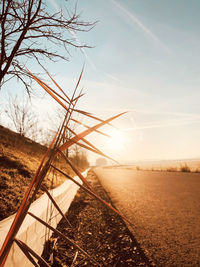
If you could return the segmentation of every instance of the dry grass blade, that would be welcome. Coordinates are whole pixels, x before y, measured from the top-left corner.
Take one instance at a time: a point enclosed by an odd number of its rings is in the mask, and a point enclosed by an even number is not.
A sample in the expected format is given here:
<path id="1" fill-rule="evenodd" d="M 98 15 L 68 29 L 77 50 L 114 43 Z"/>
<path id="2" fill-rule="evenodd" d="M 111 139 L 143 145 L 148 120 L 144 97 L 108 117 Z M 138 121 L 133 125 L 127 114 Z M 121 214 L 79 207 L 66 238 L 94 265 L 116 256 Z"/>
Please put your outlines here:
<path id="1" fill-rule="evenodd" d="M 17 244 L 22 250 L 31 262 L 33 263 L 31 259 L 33 259 L 32 256 L 34 256 L 42 265 L 42 266 L 46 267 L 50 267 L 50 266 L 46 261 L 30 248 L 30 247 L 20 240 L 14 239 L 14 240 Z M 33 265 L 37 266 L 41 266 L 39 265 L 36 263 L 36 264 Z M 30 255 L 30 259 L 29 257 Z"/>
<path id="2" fill-rule="evenodd" d="M 72 263 L 70 267 L 74 267 L 76 265 L 74 265 L 76 261 L 78 254 L 78 250 L 77 252 L 76 250 L 75 255 L 73 259 Z"/>
<path id="3" fill-rule="evenodd" d="M 25 255 L 29 260 L 35 267 L 40 267 L 39 264 L 37 264 L 34 258 L 30 255 L 28 250 L 17 240 L 16 239 L 14 240 L 18 246 Z"/>
<path id="4" fill-rule="evenodd" d="M 69 101 L 69 102 L 63 97 L 59 94 L 53 89 L 43 81 L 30 72 L 31 71 L 27 69 L 28 73 L 35 79 L 37 79 L 37 83 L 39 81 L 51 91 L 63 100 L 69 104 L 71 103 L 70 99 L 65 93 L 56 83 L 54 80 L 47 71 L 45 68 L 45 72 L 46 71 L 48 75 L 54 83 Z"/>
<path id="5" fill-rule="evenodd" d="M 82 185 L 75 180 L 67 174 L 62 171 L 54 166 L 52 164 L 51 167 L 52 167 L 66 177 L 71 180 L 80 187 L 84 190 L 89 194 L 95 198 L 106 206 L 113 211 L 119 215 L 133 227 L 135 226 L 124 216 L 116 209 L 110 205 L 110 204 L 105 201 L 100 197 L 94 193 L 91 189 L 92 188 L 87 188 Z"/>
<path id="6" fill-rule="evenodd" d="M 80 139 L 89 146 L 93 148 L 95 150 L 101 152 L 98 148 L 97 148 L 90 142 L 84 138 Z M 70 132 L 74 134 L 74 136 L 78 135 L 72 130 L 68 127 L 67 128 Z"/>
<path id="7" fill-rule="evenodd" d="M 73 103 L 73 98 L 72 96 L 72 100 L 69 101 L 71 101 L 69 105 L 69 110 L 71 111 L 67 112 L 67 113 L 64 120 L 62 129 L 63 129 L 62 137 L 61 140 L 64 140 L 66 133 L 65 135 L 67 128 L 67 126 L 69 123 L 73 112 L 70 108 L 72 102 L 73 105 L 75 107 L 78 101 L 78 100 L 81 96 L 82 90 L 81 91 L 76 99 L 74 99 L 75 102 L 73 104 L 72 101 Z"/>
<path id="8" fill-rule="evenodd" d="M 53 82 L 56 86 L 63 94 L 68 100 L 71 104 L 71 101 L 69 97 L 67 95 L 57 83 L 52 77 L 46 69 L 45 70 L 46 72 L 49 77 Z"/>
<path id="9" fill-rule="evenodd" d="M 72 102 L 75 102 L 80 98 L 86 94 L 83 93 L 81 94 L 72 100 Z"/>
<path id="10" fill-rule="evenodd" d="M 72 163 L 68 158 L 69 157 L 66 157 L 59 149 L 59 152 L 70 166 L 72 169 L 78 176 L 87 187 L 90 188 L 90 186 L 86 179 L 85 178 L 81 173 Z"/>
<path id="11" fill-rule="evenodd" d="M 56 208 L 63 218 L 67 223 L 67 225 L 68 223 L 71 228 L 72 226 L 69 221 L 63 213 L 61 209 L 59 207 L 56 202 L 51 195 L 48 190 L 44 187 L 43 188 L 43 189 L 49 198 L 52 202 L 55 207 Z"/>
<path id="12" fill-rule="evenodd" d="M 96 147 L 90 142 L 84 138 L 80 139 L 85 142 L 88 146 L 85 145 L 78 142 L 74 142 L 74 144 L 76 144 L 86 149 L 90 150 L 90 151 L 98 154 L 109 159 L 118 164 L 120 164 L 117 161 L 110 157 L 106 155 Z M 68 127 L 67 128 L 68 130 L 76 136 L 76 133 Z M 72 138 L 71 141 L 73 141 Z"/>
<path id="13" fill-rule="evenodd" d="M 31 183 L 28 188 L 21 204 L 18 210 L 10 228 L 5 239 L 0 252 L 0 266 L 3 266 L 7 258 L 9 252 L 12 245 L 13 240 L 15 237 L 27 213 L 28 209 L 31 204 L 30 197 L 32 191 L 37 181 L 42 169 L 43 163 L 44 165 L 45 160 L 49 154 L 54 143 L 56 139 L 57 134 L 56 134 L 50 145 L 48 149 L 44 155 L 38 168 L 35 175 L 32 180 Z"/>
<path id="14" fill-rule="evenodd" d="M 94 115 L 91 114 L 91 113 L 76 109 L 71 109 L 74 111 L 82 114 L 95 120 L 103 122 L 104 120 L 94 116 Z M 106 123 L 109 125 L 115 128 L 116 128 L 116 127 L 109 123 Z"/>
<path id="15" fill-rule="evenodd" d="M 70 104 L 66 99 L 59 94 L 53 89 L 43 81 L 41 80 L 39 81 L 51 91 L 63 100 L 68 104 Z M 38 77 L 37 79 L 39 80 Z"/>
<path id="16" fill-rule="evenodd" d="M 91 115 L 92 117 L 92 114 L 88 112 L 81 110 L 77 109 L 73 109 L 72 107 L 72 111 L 74 111 L 82 114 L 88 116 L 86 115 Z"/>
<path id="17" fill-rule="evenodd" d="M 68 148 L 72 145 L 75 143 L 73 142 L 78 142 L 78 141 L 94 131 L 106 124 L 122 115 L 126 113 L 127 112 L 123 112 L 108 119 L 88 129 L 73 137 L 72 140 L 70 140 L 65 143 L 61 146 L 59 148 L 60 151 L 62 151 Z"/>
<path id="18" fill-rule="evenodd" d="M 75 88 L 72 96 L 72 100 L 73 102 L 75 98 L 74 97 L 78 87 L 81 80 L 84 68 L 84 65 L 83 67 L 78 80 Z"/>
<path id="19" fill-rule="evenodd" d="M 80 125 L 81 125 L 88 129 L 90 128 L 88 125 L 84 124 L 81 122 L 75 119 L 71 118 L 71 120 L 79 124 Z M 98 130 L 95 130 L 95 132 L 96 132 L 107 137 L 111 137 L 109 135 Z"/>
<path id="20" fill-rule="evenodd" d="M 102 156 L 110 160 L 111 160 L 116 163 L 119 164 L 119 162 L 118 162 L 112 158 L 106 155 L 102 152 L 100 150 L 96 150 L 92 148 L 81 143 L 77 142 L 78 143 L 74 143 L 77 145 L 90 151 L 97 154 Z"/>
<path id="21" fill-rule="evenodd" d="M 38 84 L 52 97 L 64 108 L 69 112 L 69 110 L 52 92 L 50 92 L 52 91 L 47 88 L 49 87 L 46 87 L 43 83 L 43 82 L 30 72 L 30 73 L 35 81 L 37 81 Z"/>
<path id="22" fill-rule="evenodd" d="M 28 213 L 28 214 L 37 220 L 42 224 L 44 225 L 51 230 L 56 234 L 67 241 L 68 242 L 72 245 L 88 258 L 94 263 L 98 265 L 99 265 L 92 257 L 74 242 L 59 231 L 44 221 L 40 219 L 40 218 L 29 212 Z"/>

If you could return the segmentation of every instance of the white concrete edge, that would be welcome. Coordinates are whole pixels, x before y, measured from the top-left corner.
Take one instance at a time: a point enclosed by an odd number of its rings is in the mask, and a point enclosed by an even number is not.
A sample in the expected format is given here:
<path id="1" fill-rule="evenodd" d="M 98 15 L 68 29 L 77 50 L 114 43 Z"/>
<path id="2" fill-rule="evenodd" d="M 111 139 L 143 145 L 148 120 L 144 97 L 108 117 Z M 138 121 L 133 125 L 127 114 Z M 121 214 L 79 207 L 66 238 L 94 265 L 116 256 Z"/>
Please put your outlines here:
<path id="1" fill-rule="evenodd" d="M 17 237 L 18 239 L 23 241 L 29 246 L 37 253 L 41 255 L 45 241 L 51 236 L 51 231 L 49 230 L 43 225 L 28 214 L 18 232 Z M 46 194 L 44 194 L 34 202 L 32 204 L 29 210 L 32 213 L 43 220 L 51 224 L 51 226 L 56 227 L 59 222 L 61 218 L 60 214 L 53 205 Z M 54 199 L 61 209 L 63 213 L 66 213 L 70 205 L 74 198 L 79 187 L 72 180 L 67 180 L 62 184 L 53 190 L 49 190 Z M 34 266 L 30 262 L 18 247 L 14 242 L 5 264 L 5 267 L 13 267 L 24 266 L 28 267 Z M 5 219 L 0 222 L 0 247 L 2 247 L 3 243 L 13 221 L 16 214 L 14 214 L 9 217 Z M 82 182 L 77 176 L 73 178 L 75 178 L 78 182 L 82 184 Z M 82 173 L 85 178 L 87 174 L 89 169 Z"/>

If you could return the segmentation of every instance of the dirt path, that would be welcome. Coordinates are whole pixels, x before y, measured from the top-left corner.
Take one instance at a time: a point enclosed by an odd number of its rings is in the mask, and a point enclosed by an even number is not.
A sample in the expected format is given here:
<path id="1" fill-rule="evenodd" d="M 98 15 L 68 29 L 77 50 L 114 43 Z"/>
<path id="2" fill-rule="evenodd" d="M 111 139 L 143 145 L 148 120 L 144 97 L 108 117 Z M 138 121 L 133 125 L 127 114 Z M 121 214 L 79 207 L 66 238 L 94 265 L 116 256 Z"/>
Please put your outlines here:
<path id="1" fill-rule="evenodd" d="M 73 202 L 67 214 L 67 216 L 73 227 L 71 230 L 62 219 L 57 228 L 57 229 L 61 231 L 67 236 L 73 240 L 90 255 L 102 266 L 116 266 L 120 267 L 127 266 L 152 266 L 151 264 L 126 226 L 119 216 L 91 197 L 82 190 L 79 189 L 78 193 Z M 51 266 L 57 267 L 66 266 L 70 266 L 74 258 L 76 251 L 73 247 L 61 239 L 53 236 L 51 240 L 50 250 L 51 254 Z M 96 193 L 109 203 L 111 201 L 100 184 L 97 178 L 91 170 L 88 174 L 87 179 Z M 79 253 L 73 266 L 96 266 L 90 262 L 87 258 L 80 253 Z M 49 259 L 49 254 L 46 253 L 46 259 Z M 54 249 L 52 249 L 52 245 L 54 242 Z"/>

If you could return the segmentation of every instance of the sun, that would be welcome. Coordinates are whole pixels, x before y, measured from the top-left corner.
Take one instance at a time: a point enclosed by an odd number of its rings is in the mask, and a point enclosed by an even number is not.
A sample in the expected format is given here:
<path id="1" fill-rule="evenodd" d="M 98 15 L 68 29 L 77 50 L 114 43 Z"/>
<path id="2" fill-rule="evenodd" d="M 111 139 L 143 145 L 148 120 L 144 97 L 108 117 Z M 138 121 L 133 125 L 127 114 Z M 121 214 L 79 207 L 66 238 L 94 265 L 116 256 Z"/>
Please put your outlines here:
<path id="1" fill-rule="evenodd" d="M 106 146 L 107 146 L 107 148 L 113 151 L 120 151 L 124 149 L 126 142 L 126 137 L 123 131 L 121 130 L 114 129 L 108 133 L 108 136 L 109 134 L 110 138 L 108 138 Z"/>

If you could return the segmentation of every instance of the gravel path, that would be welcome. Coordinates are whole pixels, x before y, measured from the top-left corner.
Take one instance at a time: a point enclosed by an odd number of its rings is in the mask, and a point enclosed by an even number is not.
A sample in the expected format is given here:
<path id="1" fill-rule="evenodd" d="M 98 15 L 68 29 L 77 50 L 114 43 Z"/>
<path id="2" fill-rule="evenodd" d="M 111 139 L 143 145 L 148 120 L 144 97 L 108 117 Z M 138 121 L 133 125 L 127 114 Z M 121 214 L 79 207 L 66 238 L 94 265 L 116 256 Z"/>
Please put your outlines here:
<path id="1" fill-rule="evenodd" d="M 132 169 L 112 168 L 100 168 L 95 170 L 102 184 L 119 210 L 130 219 L 135 226 L 131 231 L 144 250 L 146 254 L 150 258 L 156 263 L 156 266 L 178 266 L 182 267 L 189 266 L 200 266 L 200 174 L 196 173 L 166 172 L 136 171 Z"/>
<path id="2" fill-rule="evenodd" d="M 72 240 L 74 241 L 98 262 L 102 266 L 110 267 L 143 266 L 153 266 L 144 254 L 141 248 L 120 217 L 92 197 L 87 194 L 80 188 L 66 215 L 72 225 L 72 230 L 62 219 L 57 228 L 59 230 Z M 70 244 L 59 238 L 52 236 L 44 252 L 45 257 L 53 267 L 70 266 L 76 254 L 76 250 Z M 91 186 L 98 195 L 108 202 L 111 201 L 100 184 L 97 178 L 91 170 L 88 174 L 87 179 Z M 96 266 L 82 254 L 78 253 L 76 260 L 72 266 Z"/>

